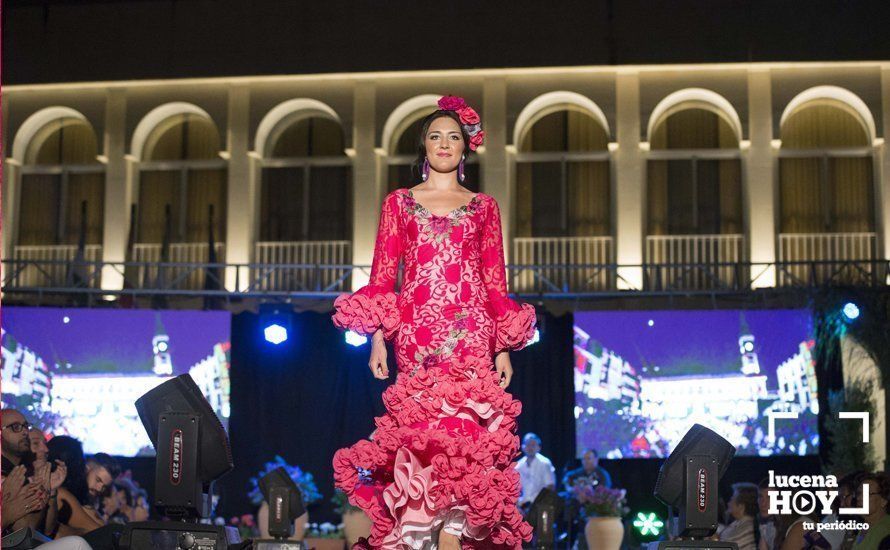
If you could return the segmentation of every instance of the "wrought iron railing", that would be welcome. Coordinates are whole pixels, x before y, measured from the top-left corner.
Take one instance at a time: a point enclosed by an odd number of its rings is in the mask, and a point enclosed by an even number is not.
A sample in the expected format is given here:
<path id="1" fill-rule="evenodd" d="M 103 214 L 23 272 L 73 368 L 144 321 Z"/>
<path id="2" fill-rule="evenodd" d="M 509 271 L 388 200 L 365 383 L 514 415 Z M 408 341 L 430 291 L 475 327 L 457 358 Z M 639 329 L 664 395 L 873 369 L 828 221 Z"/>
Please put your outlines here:
<path id="1" fill-rule="evenodd" d="M 352 288 L 352 274 L 357 273 L 366 281 L 369 266 L 308 264 L 242 264 L 167 262 L 122 262 L 35 260 L 3 260 L 4 275 L 2 289 L 5 294 L 40 294 L 141 295 L 255 297 L 333 297 Z M 885 260 L 829 261 L 758 263 L 745 262 L 696 264 L 634 265 L 600 264 L 525 266 L 507 265 L 508 286 L 516 295 L 557 299 L 616 294 L 711 294 L 751 292 L 757 284 L 751 285 L 755 275 L 773 271 L 776 289 L 809 288 L 824 286 L 886 286 L 890 275 L 890 262 Z M 567 286 L 565 278 L 553 279 L 554 268 L 559 273 L 605 273 L 615 284 L 603 289 L 599 278 L 590 278 L 590 285 Z M 118 281 L 124 280 L 123 288 L 103 288 L 101 282 L 103 273 Z M 532 281 L 532 292 L 516 286 L 516 281 Z M 153 278 L 132 276 L 148 270 L 159 275 Z M 86 274 L 86 278 L 71 282 L 70 272 Z M 278 288 L 269 281 L 288 280 L 287 288 Z M 641 275 L 635 282 L 622 275 L 629 272 Z M 39 278 L 22 279 L 22 273 L 39 273 Z M 194 288 L 195 279 L 203 282 L 199 288 Z"/>

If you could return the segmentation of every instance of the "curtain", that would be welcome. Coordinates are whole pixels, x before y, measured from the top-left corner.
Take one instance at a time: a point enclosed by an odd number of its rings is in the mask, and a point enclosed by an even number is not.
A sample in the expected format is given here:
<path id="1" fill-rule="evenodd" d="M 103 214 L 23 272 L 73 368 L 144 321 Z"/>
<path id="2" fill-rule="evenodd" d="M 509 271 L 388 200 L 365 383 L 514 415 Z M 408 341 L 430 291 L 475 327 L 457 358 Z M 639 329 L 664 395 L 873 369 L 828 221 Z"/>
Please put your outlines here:
<path id="1" fill-rule="evenodd" d="M 857 157 L 824 157 L 815 152 L 812 158 L 780 158 L 780 192 L 781 232 L 786 233 L 859 232 L 874 232 L 874 201 L 872 160 L 869 156 Z M 782 147 L 790 149 L 828 149 L 842 147 L 869 147 L 869 137 L 860 120 L 845 106 L 835 101 L 817 101 L 799 109 L 788 118 L 781 128 Z"/>
<path id="2" fill-rule="evenodd" d="M 22 179 L 20 206 L 18 213 L 18 245 L 51 245 L 58 244 L 57 230 L 61 200 L 61 176 L 45 174 L 23 174 Z"/>
<path id="3" fill-rule="evenodd" d="M 184 160 L 215 159 L 219 158 L 220 144 L 220 136 L 214 122 L 193 114 L 185 114 L 175 116 L 162 122 L 149 141 L 144 156 L 145 160 Z"/>
<path id="4" fill-rule="evenodd" d="M 303 177 L 304 171 L 302 167 L 289 167 L 285 168 L 263 168 L 263 189 L 261 201 L 261 218 L 260 241 L 280 241 L 287 242 L 298 241 L 302 239 L 303 215 Z"/>
<path id="5" fill-rule="evenodd" d="M 67 194 L 64 238 L 67 244 L 77 244 L 79 241 L 81 225 L 81 203 L 86 201 L 86 244 L 99 244 L 103 243 L 104 213 L 105 178 L 104 173 L 77 174 L 69 173 Z"/>
<path id="6" fill-rule="evenodd" d="M 351 215 L 351 168 L 344 166 L 335 166 L 331 167 L 310 167 L 309 220 L 308 240 L 351 240 Z"/>
<path id="7" fill-rule="evenodd" d="M 63 118 L 52 122 L 42 129 L 30 147 L 26 157 L 28 164 L 47 165 L 76 164 L 98 164 L 97 155 L 98 151 L 96 135 L 90 126 L 78 120 L 67 118 Z"/>
<path id="8" fill-rule="evenodd" d="M 647 195 L 648 235 L 734 234 L 742 232 L 741 162 L 737 159 L 690 159 L 652 160 L 648 162 L 647 176 L 648 184 Z M 651 140 L 651 149 L 656 150 L 687 149 L 733 149 L 738 147 L 738 140 L 730 125 L 717 114 L 701 108 L 686 108 L 670 115 L 655 128 Z"/>
<path id="9" fill-rule="evenodd" d="M 223 242 L 225 238 L 226 216 L 227 169 L 202 169 L 200 170 L 188 170 L 187 176 L 186 213 L 186 223 L 184 241 L 206 243 L 209 237 L 208 227 L 209 223 L 209 206 L 213 205 L 213 214 L 214 238 Z"/>
<path id="10" fill-rule="evenodd" d="M 520 237 L 563 237 L 609 235 L 611 231 L 611 208 L 609 163 L 605 161 L 537 161 L 518 163 L 516 167 L 516 223 L 515 236 Z M 608 137 L 603 128 L 588 114 L 567 110 L 550 114 L 537 121 L 524 137 L 520 148 L 522 152 L 569 152 L 606 151 L 608 144 Z"/>

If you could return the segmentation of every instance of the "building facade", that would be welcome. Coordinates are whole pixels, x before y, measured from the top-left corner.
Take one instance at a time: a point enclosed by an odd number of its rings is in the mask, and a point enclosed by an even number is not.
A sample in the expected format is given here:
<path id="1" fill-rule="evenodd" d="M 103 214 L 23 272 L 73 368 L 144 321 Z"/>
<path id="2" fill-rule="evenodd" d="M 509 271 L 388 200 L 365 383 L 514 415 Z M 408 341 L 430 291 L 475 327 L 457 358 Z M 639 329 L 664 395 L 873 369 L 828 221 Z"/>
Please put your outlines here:
<path id="1" fill-rule="evenodd" d="M 860 262 L 848 274 L 881 269 L 879 261 L 890 257 L 890 154 L 884 140 L 890 125 L 890 62 L 753 63 L 456 70 L 95 82 L 5 86 L 3 108 L 3 257 L 22 263 L 15 286 L 45 286 L 44 277 L 78 256 L 105 264 L 84 275 L 92 286 L 110 290 L 150 284 L 154 277 L 146 265 L 129 274 L 120 262 L 225 263 L 224 284 L 228 290 L 305 288 L 310 274 L 323 289 L 340 290 L 367 282 L 380 205 L 389 190 L 413 186 L 410 166 L 417 153 L 417 127 L 442 94 L 462 95 L 481 113 L 487 141 L 468 169 L 467 187 L 493 196 L 501 205 L 512 288 L 522 292 L 640 290 L 668 283 L 697 289 L 733 282 L 752 288 L 788 285 L 801 278 L 834 276 L 838 267 L 821 262 Z M 183 284 L 200 289 L 202 276 L 185 273 Z M 40 271 L 27 263 L 54 260 Z M 283 271 L 262 266 L 304 266 Z"/>

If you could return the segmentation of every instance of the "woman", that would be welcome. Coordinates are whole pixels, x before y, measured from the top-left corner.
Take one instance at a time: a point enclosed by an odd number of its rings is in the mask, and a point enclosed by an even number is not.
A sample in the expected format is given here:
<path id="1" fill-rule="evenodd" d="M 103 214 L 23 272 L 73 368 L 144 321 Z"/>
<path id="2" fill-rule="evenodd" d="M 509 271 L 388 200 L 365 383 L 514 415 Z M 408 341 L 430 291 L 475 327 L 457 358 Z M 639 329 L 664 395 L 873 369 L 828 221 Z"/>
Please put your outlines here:
<path id="1" fill-rule="evenodd" d="M 740 550 L 758 550 L 760 546 L 760 538 L 759 517 L 760 511 L 759 502 L 759 490 L 756 484 L 750 483 L 737 483 L 732 486 L 734 492 L 727 505 L 727 511 L 733 520 L 720 534 L 719 540 L 726 542 L 735 542 Z"/>
<path id="2" fill-rule="evenodd" d="M 383 393 L 387 413 L 375 419 L 376 429 L 370 438 L 334 454 L 335 484 L 373 519 L 371 538 L 356 545 L 363 548 L 421 548 L 432 543 L 444 550 L 462 548 L 520 548 L 523 540 L 531 540 L 531 529 L 518 512 L 519 476 L 512 463 L 519 449 L 515 420 L 522 406 L 505 391 L 513 374 L 508 351 L 523 348 L 534 333 L 535 313 L 532 305 L 519 305 L 507 297 L 501 222 L 497 202 L 487 194 L 473 194 L 461 186 L 466 156 L 482 144 L 484 134 L 477 114 L 462 99 L 449 96 L 439 100 L 439 109 L 423 120 L 416 171 L 423 182 L 410 189 L 402 188 L 388 194 L 383 203 L 369 284 L 350 295 L 340 296 L 335 302 L 334 325 L 373 337 L 369 366 L 376 379 L 386 379 L 389 373 L 385 340 L 394 342 L 398 372 L 395 383 Z M 400 259 L 405 266 L 402 290 L 397 297 L 394 288 Z"/>
<path id="3" fill-rule="evenodd" d="M 57 494 L 58 519 L 59 523 L 58 536 L 81 535 L 103 526 L 104 523 L 96 511 L 96 498 L 91 496 L 87 472 L 87 466 L 80 441 L 70 436 L 56 436 L 47 443 L 49 451 L 48 459 L 53 462 L 59 460 L 66 465 L 67 475 Z"/>
<path id="4" fill-rule="evenodd" d="M 888 503 L 890 503 L 890 476 L 881 472 L 861 476 L 855 494 L 861 496 L 866 492 L 868 500 L 867 512 L 862 519 L 868 524 L 868 528 L 860 532 L 852 546 L 853 550 L 885 550 L 890 549 L 890 515 L 888 515 Z"/>

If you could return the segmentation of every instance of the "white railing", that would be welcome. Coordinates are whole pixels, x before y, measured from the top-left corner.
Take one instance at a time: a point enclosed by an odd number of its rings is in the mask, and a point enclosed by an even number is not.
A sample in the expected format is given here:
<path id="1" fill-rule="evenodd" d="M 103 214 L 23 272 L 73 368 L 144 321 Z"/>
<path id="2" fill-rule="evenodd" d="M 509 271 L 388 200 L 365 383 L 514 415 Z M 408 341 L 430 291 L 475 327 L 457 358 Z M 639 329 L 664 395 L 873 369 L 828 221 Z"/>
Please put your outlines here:
<path id="1" fill-rule="evenodd" d="M 334 241 L 266 242 L 256 242 L 254 264 L 281 265 L 327 266 L 334 265 L 343 267 L 324 269 L 317 269 L 313 267 L 273 268 L 256 267 L 251 279 L 256 290 L 296 291 L 329 288 L 332 284 L 337 289 L 349 291 L 349 267 L 352 262 L 351 241 L 338 240 Z"/>
<path id="2" fill-rule="evenodd" d="M 646 245 L 647 282 L 649 286 L 661 289 L 673 288 L 704 289 L 746 284 L 748 275 L 740 271 L 740 265 L 714 266 L 721 263 L 736 264 L 747 262 L 747 252 L 744 234 L 711 234 L 709 235 L 678 235 L 646 236 Z"/>
<path id="3" fill-rule="evenodd" d="M 614 270 L 605 266 L 614 262 L 613 237 L 519 237 L 513 239 L 513 253 L 510 263 L 516 267 L 509 282 L 510 292 L 554 292 L 558 290 L 571 291 L 610 290 L 614 288 Z M 577 265 L 595 265 L 598 267 L 580 268 L 566 267 Z M 523 266 L 538 266 L 534 269 L 522 269 Z"/>
<path id="4" fill-rule="evenodd" d="M 871 232 L 812 234 L 814 233 L 779 234 L 778 262 L 806 262 L 811 261 L 833 262 L 829 264 L 805 264 L 780 266 L 778 284 L 783 285 L 804 282 L 822 283 L 828 281 L 853 283 L 868 277 L 875 267 L 870 261 L 875 259 L 876 241 L 876 234 Z M 845 266 L 844 261 L 856 262 Z"/>
<path id="5" fill-rule="evenodd" d="M 169 266 L 164 268 L 163 277 L 159 278 L 159 266 L 147 265 L 136 268 L 136 273 L 132 275 L 135 280 L 127 281 L 137 288 L 155 287 L 156 285 L 169 286 L 178 289 L 198 290 L 204 288 L 205 276 L 205 270 L 198 265 L 188 265 L 180 267 Z M 164 260 L 171 263 L 198 264 L 209 262 L 209 243 L 170 243 L 169 248 L 169 258 Z M 132 262 L 141 262 L 154 263 L 162 261 L 162 244 L 156 243 L 136 243 L 133 248 Z M 215 243 L 214 247 L 216 254 L 215 263 L 225 263 L 225 243 Z M 131 279 L 131 275 L 127 273 L 127 278 Z"/>
<path id="6" fill-rule="evenodd" d="M 9 285 L 19 287 L 38 287 L 69 286 L 81 284 L 77 279 L 82 279 L 90 288 L 98 288 L 101 284 L 97 266 L 91 265 L 73 266 L 63 262 L 72 262 L 77 256 L 77 245 L 29 245 L 27 246 L 15 246 L 13 256 L 17 267 L 22 267 L 21 271 L 4 273 L 10 278 Z M 102 245 L 86 245 L 84 249 L 84 262 L 102 262 Z M 27 262 L 42 262 L 33 266 Z"/>

